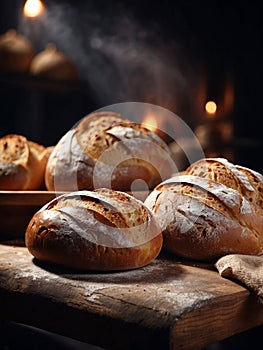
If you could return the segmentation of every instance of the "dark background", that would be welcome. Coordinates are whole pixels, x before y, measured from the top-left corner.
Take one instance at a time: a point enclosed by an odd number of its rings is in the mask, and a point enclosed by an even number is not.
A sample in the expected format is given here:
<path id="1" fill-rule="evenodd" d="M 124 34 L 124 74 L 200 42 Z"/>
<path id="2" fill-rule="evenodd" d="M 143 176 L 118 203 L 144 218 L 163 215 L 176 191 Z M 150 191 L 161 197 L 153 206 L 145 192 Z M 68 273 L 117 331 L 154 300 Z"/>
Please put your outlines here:
<path id="1" fill-rule="evenodd" d="M 0 73 L 0 137 L 8 133 L 17 133 L 22 134 L 35 141 L 48 145 L 54 145 L 65 132 L 84 116 L 98 108 L 120 102 L 139 101 L 153 103 L 167 108 L 177 114 L 193 129 L 206 120 L 203 111 L 203 103 L 211 98 L 220 104 L 229 81 L 233 95 L 233 106 L 227 113 L 219 108 L 218 117 L 233 124 L 234 130 L 232 147 L 234 152 L 234 161 L 263 173 L 262 148 L 262 19 L 260 2 L 185 0 L 178 1 L 158 0 L 129 1 L 107 0 L 103 1 L 79 0 L 44 0 L 48 8 L 48 17 L 34 21 L 25 20 L 22 14 L 23 0 L 0 0 L 0 35 L 10 28 L 15 28 L 31 40 L 37 52 L 42 51 L 48 42 L 53 42 L 75 62 L 79 72 L 80 80 L 78 84 L 60 84 L 33 80 L 28 78 Z M 262 328 L 246 339 L 242 338 L 238 347 L 244 349 L 262 334 Z M 234 337 L 232 347 L 225 343 L 227 348 L 236 348 L 237 344 Z"/>
<path id="2" fill-rule="evenodd" d="M 262 54 L 261 50 L 262 28 L 259 7 L 252 2 L 212 1 L 151 1 L 147 0 L 143 1 L 63 1 L 45 0 L 49 12 L 45 18 L 34 22 L 27 21 L 22 14 L 23 1 L 13 0 L 2 0 L 0 4 L 0 33 L 4 33 L 7 29 L 15 28 L 31 40 L 37 52 L 43 50 L 47 42 L 53 42 L 74 61 L 79 71 L 80 79 L 78 86 L 44 86 L 15 80 L 1 79 L 0 93 L 1 111 L 0 135 L 12 132 L 22 133 L 34 140 L 47 145 L 56 143 L 63 134 L 81 118 L 96 109 L 119 102 L 138 101 L 153 103 L 164 107 L 176 113 L 193 129 L 206 119 L 202 113 L 204 100 L 212 99 L 219 103 L 229 82 L 231 82 L 234 99 L 232 108 L 226 113 L 218 111 L 219 117 L 229 120 L 234 126 L 233 145 L 236 161 L 262 172 L 261 100 Z M 200 90 L 204 95 L 200 101 Z"/>

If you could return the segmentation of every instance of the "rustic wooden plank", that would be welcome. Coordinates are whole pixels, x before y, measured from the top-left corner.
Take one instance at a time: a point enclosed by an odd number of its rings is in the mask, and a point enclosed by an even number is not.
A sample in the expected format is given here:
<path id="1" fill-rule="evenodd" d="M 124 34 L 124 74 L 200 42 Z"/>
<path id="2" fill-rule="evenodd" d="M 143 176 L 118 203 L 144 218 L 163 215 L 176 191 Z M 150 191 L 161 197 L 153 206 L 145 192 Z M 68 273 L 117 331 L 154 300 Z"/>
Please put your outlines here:
<path id="1" fill-rule="evenodd" d="M 263 324 L 263 319 L 262 306 L 252 294 L 247 299 L 240 295 L 233 295 L 231 298 L 223 296 L 211 301 L 206 305 L 189 313 L 184 315 L 181 319 L 176 322 L 171 332 L 171 349 L 190 350 L 201 349 L 207 345 L 227 338 Z"/>
<path id="2" fill-rule="evenodd" d="M 38 209 L 49 201 L 56 197 L 56 193 L 51 191 L 0 191 L 0 219 L 1 223 L 0 234 L 0 239 L 17 238 L 23 238 L 25 233 L 26 228 L 31 218 Z"/>
<path id="3" fill-rule="evenodd" d="M 2 191 L 4 190 L 0 191 L 0 206 L 38 206 L 38 207 L 43 205 L 54 198 L 61 193 L 57 193 L 52 191 L 40 191 L 34 190 L 36 191 L 29 190 L 25 191 Z"/>
<path id="4" fill-rule="evenodd" d="M 160 257 L 146 267 L 131 271 L 108 273 L 83 273 L 56 268 L 37 263 L 24 247 L 0 245 L 0 289 L 1 295 L 0 304 L 4 317 L 36 326 L 109 348 L 121 349 L 125 345 L 126 349 L 156 348 L 187 349 L 195 349 L 263 323 L 263 306 L 258 304 L 243 286 L 223 278 L 210 266 L 202 266 L 178 261 L 172 258 Z M 121 336 L 122 343 L 117 344 Z M 103 332 L 103 340 L 100 333 Z M 251 309 L 253 314 L 248 313 Z"/>

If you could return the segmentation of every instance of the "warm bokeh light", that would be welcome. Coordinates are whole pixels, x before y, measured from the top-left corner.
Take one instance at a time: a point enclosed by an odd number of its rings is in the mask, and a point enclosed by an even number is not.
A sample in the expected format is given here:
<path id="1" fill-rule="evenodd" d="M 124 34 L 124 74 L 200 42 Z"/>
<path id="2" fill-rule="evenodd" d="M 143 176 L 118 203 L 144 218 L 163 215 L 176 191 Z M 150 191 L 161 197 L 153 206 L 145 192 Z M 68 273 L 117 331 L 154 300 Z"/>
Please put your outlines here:
<path id="1" fill-rule="evenodd" d="M 216 113 L 217 109 L 217 104 L 213 101 L 210 101 L 206 102 L 205 106 L 205 110 L 208 114 L 213 115 Z"/>
<path id="2" fill-rule="evenodd" d="M 156 131 L 158 128 L 157 120 L 155 115 L 151 112 L 147 112 L 144 117 L 142 123 L 145 127 L 152 131 Z"/>
<path id="3" fill-rule="evenodd" d="M 38 16 L 42 14 L 44 10 L 44 6 L 42 2 L 39 0 L 27 0 L 24 6 L 24 12 L 25 16 L 33 18 Z"/>

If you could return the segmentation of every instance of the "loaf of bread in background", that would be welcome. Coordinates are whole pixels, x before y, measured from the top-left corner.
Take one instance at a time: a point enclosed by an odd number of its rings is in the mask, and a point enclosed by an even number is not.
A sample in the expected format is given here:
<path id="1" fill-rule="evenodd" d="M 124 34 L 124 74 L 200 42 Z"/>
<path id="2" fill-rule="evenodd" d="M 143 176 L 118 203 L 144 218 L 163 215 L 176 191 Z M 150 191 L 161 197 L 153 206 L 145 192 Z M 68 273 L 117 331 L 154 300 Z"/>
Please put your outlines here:
<path id="1" fill-rule="evenodd" d="M 28 73 L 29 68 L 32 60 L 35 54 L 35 51 L 32 44 L 29 39 L 14 29 L 8 29 L 5 33 L 0 35 L 0 72 L 25 74 Z"/>
<path id="2" fill-rule="evenodd" d="M 174 166 L 168 146 L 158 135 L 139 124 L 132 123 L 121 115 L 113 112 L 95 112 L 83 118 L 80 123 L 65 134 L 56 146 L 49 159 L 46 167 L 45 182 L 48 190 L 65 191 L 72 191 L 84 189 L 91 189 L 103 187 L 126 191 L 139 190 L 142 183 L 145 189 L 145 182 L 148 188 L 152 188 L 165 179 L 171 176 Z"/>
<path id="3" fill-rule="evenodd" d="M 151 212 L 142 202 L 125 193 L 106 189 L 99 189 L 94 191 L 78 191 L 61 195 L 45 205 L 33 216 L 26 230 L 25 239 L 26 245 L 30 253 L 40 261 L 61 265 L 70 268 L 86 270 L 120 270 L 137 268 L 150 263 L 160 252 L 162 245 L 162 234 Z"/>
<path id="4" fill-rule="evenodd" d="M 9 134 L 0 138 L 0 190 L 34 190 L 42 188 L 44 185 L 44 177 L 46 164 L 49 156 L 54 146 L 46 147 L 32 141 L 21 135 L 13 134 Z"/>
<path id="5" fill-rule="evenodd" d="M 72 60 L 65 54 L 58 49 L 55 44 L 49 43 L 43 51 L 41 51 L 34 56 L 30 64 L 29 71 L 31 75 L 38 77 L 50 79 L 56 81 L 74 81 L 78 80 L 78 72 L 76 67 Z"/>
<path id="6" fill-rule="evenodd" d="M 258 255 L 263 253 L 263 178 L 261 174 L 245 167 L 235 165 L 223 158 L 206 158 L 198 161 L 189 166 L 183 174 L 171 178 L 158 185 L 150 195 L 146 198 L 145 203 L 155 214 L 156 219 L 162 230 L 164 238 L 164 248 L 178 255 L 193 259 L 204 260 L 213 260 L 227 254 L 245 254 Z"/>

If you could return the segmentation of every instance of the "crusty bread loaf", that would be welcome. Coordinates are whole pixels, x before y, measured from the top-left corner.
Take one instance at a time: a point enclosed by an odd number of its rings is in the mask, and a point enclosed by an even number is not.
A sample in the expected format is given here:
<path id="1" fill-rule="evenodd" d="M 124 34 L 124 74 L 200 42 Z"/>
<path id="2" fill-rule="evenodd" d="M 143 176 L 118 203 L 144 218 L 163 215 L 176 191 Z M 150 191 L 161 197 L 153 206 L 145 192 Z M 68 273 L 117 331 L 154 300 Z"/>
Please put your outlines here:
<path id="1" fill-rule="evenodd" d="M 175 176 L 160 184 L 156 188 L 145 200 L 145 204 L 154 211 L 156 219 L 162 229 L 164 238 L 164 247 L 171 252 L 189 258 L 203 260 L 213 260 L 227 254 L 249 254 L 258 255 L 263 253 L 263 179 L 262 175 L 250 169 L 235 165 L 223 158 L 206 158 L 198 161 L 189 166 L 182 175 Z"/>
<path id="2" fill-rule="evenodd" d="M 61 195 L 45 205 L 33 216 L 26 230 L 25 239 L 26 245 L 31 254 L 39 260 L 72 268 L 87 270 L 119 270 L 137 268 L 150 263 L 160 252 L 162 245 L 162 234 L 151 212 L 142 202 L 125 193 L 106 189 L 100 189 L 93 191 L 78 191 Z"/>
<path id="3" fill-rule="evenodd" d="M 77 68 L 71 59 L 57 48 L 53 43 L 49 43 L 44 50 L 36 54 L 33 58 L 30 64 L 29 70 L 30 74 L 37 77 L 46 78 L 57 81 L 76 81 L 78 78 L 78 73 Z"/>
<path id="4" fill-rule="evenodd" d="M 85 189 L 91 189 L 103 187 L 126 191 L 134 190 L 134 184 L 137 179 L 143 180 L 147 184 L 148 188 L 152 188 L 165 179 L 171 176 L 174 165 L 167 145 L 153 132 L 147 129 L 140 124 L 133 123 L 123 117 L 119 114 L 112 112 L 96 112 L 87 116 L 76 126 L 66 133 L 57 144 L 48 161 L 46 169 L 45 180 L 47 189 L 59 191 L 71 191 Z M 136 182 L 137 185 L 142 182 Z"/>
<path id="5" fill-rule="evenodd" d="M 19 33 L 14 29 L 8 29 L 4 34 L 0 35 L 0 71 L 3 72 L 16 73 L 25 74 L 28 72 L 30 64 L 35 54 L 35 51 L 31 42 L 28 38 L 23 35 Z"/>
<path id="6" fill-rule="evenodd" d="M 0 138 L 0 190 L 33 190 L 38 189 L 43 186 L 44 180 L 45 169 L 48 158 L 53 148 L 52 146 L 48 147 L 43 146 L 35 142 L 28 140 L 25 136 L 14 134 L 9 134 Z"/>

